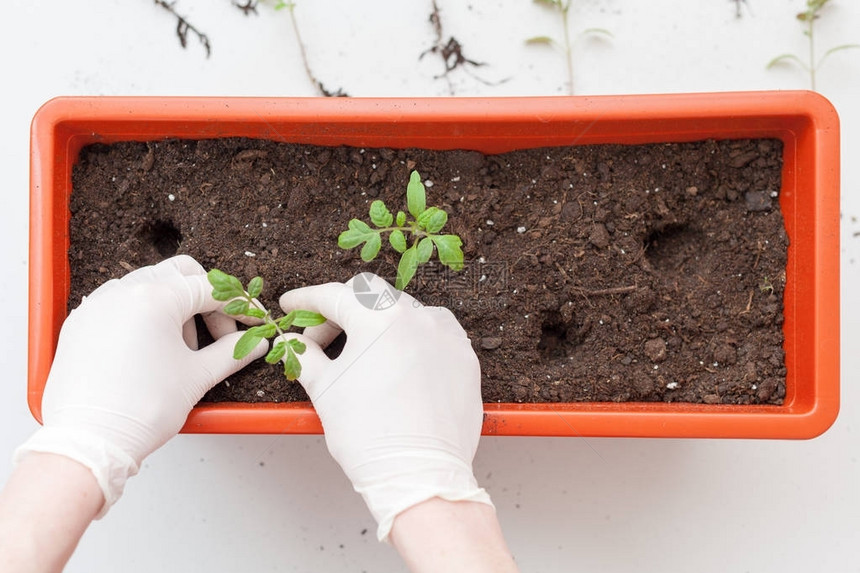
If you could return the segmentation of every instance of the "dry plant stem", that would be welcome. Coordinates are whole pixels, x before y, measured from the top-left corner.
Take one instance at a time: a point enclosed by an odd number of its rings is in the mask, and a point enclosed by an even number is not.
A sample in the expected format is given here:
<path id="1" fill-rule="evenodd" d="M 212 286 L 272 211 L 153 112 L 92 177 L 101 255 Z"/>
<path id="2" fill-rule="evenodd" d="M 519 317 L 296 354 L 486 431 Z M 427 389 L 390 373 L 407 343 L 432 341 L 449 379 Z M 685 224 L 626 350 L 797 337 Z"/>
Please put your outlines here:
<path id="1" fill-rule="evenodd" d="M 746 5 L 749 10 L 749 6 L 747 0 L 732 0 L 735 5 L 735 17 L 739 20 L 742 16 L 742 5 Z"/>
<path id="2" fill-rule="evenodd" d="M 445 42 L 441 18 L 441 12 L 436 1 L 432 0 L 432 9 L 429 19 L 433 27 L 436 38 L 434 45 L 419 56 L 419 61 L 428 53 L 438 54 L 442 60 L 445 69 L 443 73 L 436 75 L 434 79 L 444 78 L 448 86 L 449 95 L 455 95 L 454 87 L 449 74 L 458 67 L 474 79 L 487 86 L 495 86 L 506 82 L 508 78 L 493 82 L 476 75 L 468 66 L 483 67 L 485 63 L 467 58 L 463 53 L 463 47 L 457 39 L 451 35 Z"/>
<path id="3" fill-rule="evenodd" d="M 250 15 L 252 13 L 256 15 L 257 0 L 246 0 L 243 4 L 236 0 L 233 0 L 232 4 L 246 15 Z"/>
<path id="4" fill-rule="evenodd" d="M 307 76 L 312 85 L 313 85 L 320 95 L 327 97 L 348 97 L 348 94 L 339 88 L 335 92 L 331 92 L 325 88 L 324 84 L 315 76 L 310 66 L 305 45 L 302 39 L 301 35 L 295 14 L 295 3 L 289 2 L 285 5 L 288 9 L 292 27 L 300 52 L 301 59 Z"/>
<path id="5" fill-rule="evenodd" d="M 628 285 L 630 286 L 614 287 L 602 289 L 591 290 L 580 287 L 572 287 L 581 294 L 591 296 L 601 296 L 623 294 L 629 293 L 635 291 L 637 287 L 636 285 Z"/>
<path id="6" fill-rule="evenodd" d="M 154 0 L 155 4 L 163 8 L 176 18 L 177 22 L 176 33 L 182 47 L 187 48 L 187 36 L 189 31 L 193 32 L 198 38 L 205 49 L 207 58 L 211 56 L 211 45 L 208 36 L 202 32 L 193 25 L 184 17 L 177 13 L 174 7 L 176 2 L 168 2 L 165 0 Z"/>
<path id="7" fill-rule="evenodd" d="M 433 26 L 436 37 L 436 44 L 427 51 L 436 51 L 443 50 L 443 36 L 440 13 L 437 2 L 432 0 L 432 11 L 429 19 Z M 453 84 L 450 78 L 447 58 L 444 51 L 441 54 L 445 64 L 445 72 L 441 75 L 445 80 L 448 86 L 449 95 L 455 95 Z M 428 52 L 423 52 L 422 56 Z M 436 76 L 436 79 L 441 76 Z"/>

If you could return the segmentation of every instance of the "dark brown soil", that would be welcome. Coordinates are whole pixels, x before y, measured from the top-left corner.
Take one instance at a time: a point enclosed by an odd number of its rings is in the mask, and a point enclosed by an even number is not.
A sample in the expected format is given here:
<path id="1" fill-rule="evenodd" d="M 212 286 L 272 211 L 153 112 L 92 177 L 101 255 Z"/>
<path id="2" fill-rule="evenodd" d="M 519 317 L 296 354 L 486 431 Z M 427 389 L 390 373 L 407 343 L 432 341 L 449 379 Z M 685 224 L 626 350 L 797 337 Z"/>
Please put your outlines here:
<path id="1" fill-rule="evenodd" d="M 367 218 L 368 203 L 380 197 L 393 209 L 403 208 L 409 172 L 415 167 L 428 182 L 428 205 L 442 206 L 450 213 L 448 228 L 463 237 L 467 265 L 459 274 L 434 264 L 423 268 L 408 289 L 426 304 L 450 306 L 471 336 L 483 369 L 483 398 L 487 402 L 578 401 L 681 401 L 734 404 L 781 403 L 785 393 L 782 298 L 785 277 L 787 240 L 779 207 L 782 144 L 774 139 L 653 145 L 547 148 L 487 157 L 475 152 L 311 147 L 242 139 L 94 145 L 85 149 L 74 171 L 71 210 L 72 305 L 105 280 L 178 253 L 189 253 L 208 268 L 215 266 L 246 280 L 260 274 L 268 281 L 263 303 L 276 309 L 279 293 L 298 286 L 345 280 L 366 269 L 393 278 L 398 254 L 384 251 L 379 260 L 364 264 L 355 251 L 340 251 L 335 241 L 351 217 Z M 207 401 L 286 401 L 307 399 L 299 384 L 285 382 L 278 369 L 260 361 L 209 392 Z"/>

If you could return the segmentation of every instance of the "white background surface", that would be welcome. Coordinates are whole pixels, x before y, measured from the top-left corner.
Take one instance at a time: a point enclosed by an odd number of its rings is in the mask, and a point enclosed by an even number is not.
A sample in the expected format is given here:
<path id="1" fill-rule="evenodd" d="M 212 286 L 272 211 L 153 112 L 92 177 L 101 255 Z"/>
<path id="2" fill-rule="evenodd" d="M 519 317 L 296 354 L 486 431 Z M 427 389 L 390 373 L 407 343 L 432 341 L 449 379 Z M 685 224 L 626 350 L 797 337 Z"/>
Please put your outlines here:
<path id="1" fill-rule="evenodd" d="M 475 460 L 476 475 L 494 498 L 506 535 L 523 571 L 676 571 L 723 572 L 860 571 L 860 470 L 857 434 L 860 315 L 856 291 L 860 274 L 860 164 L 860 50 L 835 53 L 820 71 L 818 89 L 834 103 L 842 120 L 842 409 L 837 423 L 822 437 L 808 442 L 746 441 L 486 438 Z M 227 1 L 179 0 L 177 8 L 211 37 L 213 55 L 208 59 L 193 37 L 184 51 L 174 35 L 175 21 L 150 1 L 11 1 L 0 10 L 2 69 L 0 168 L 2 175 L 0 306 L 3 310 L 0 415 L 0 483 L 9 476 L 11 451 L 37 427 L 25 405 L 29 121 L 41 103 L 56 95 L 199 95 L 314 96 L 303 73 L 287 15 L 261 5 L 258 16 L 245 17 Z M 394 550 L 375 541 L 371 518 L 317 436 L 180 436 L 149 458 L 119 504 L 87 533 L 67 569 L 74 572 L 231 571 L 403 571 Z M 803 0 L 748 0 L 737 20 L 733 1 L 578 0 L 571 20 L 574 31 L 596 26 L 613 32 L 613 40 L 579 39 L 575 56 L 578 94 L 606 94 L 806 88 L 809 80 L 797 69 L 764 70 L 769 59 L 783 52 L 806 53 L 805 37 L 793 15 L 803 7 Z M 355 96 L 448 96 L 437 59 L 417 57 L 435 41 L 428 17 L 431 2 L 300 0 L 297 14 L 315 73 L 331 88 L 342 87 Z M 459 38 L 466 56 L 490 64 L 476 72 L 488 80 L 511 79 L 500 86 L 487 86 L 460 72 L 453 75 L 457 95 L 548 95 L 564 93 L 564 57 L 550 49 L 523 45 L 525 37 L 562 34 L 552 14 L 526 0 L 439 0 L 447 33 Z M 835 0 L 818 26 L 819 53 L 839 43 L 860 43 L 860 2 Z"/>

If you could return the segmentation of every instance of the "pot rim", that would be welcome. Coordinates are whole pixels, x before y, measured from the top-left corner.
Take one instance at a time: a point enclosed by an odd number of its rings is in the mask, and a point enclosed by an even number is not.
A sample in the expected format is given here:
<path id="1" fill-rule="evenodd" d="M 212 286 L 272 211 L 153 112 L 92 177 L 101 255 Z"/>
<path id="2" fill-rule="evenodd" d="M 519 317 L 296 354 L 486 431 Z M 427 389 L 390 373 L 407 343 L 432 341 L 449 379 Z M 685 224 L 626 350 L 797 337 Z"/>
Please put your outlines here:
<path id="1" fill-rule="evenodd" d="M 68 236 L 68 201 L 71 190 L 71 170 L 81 148 L 89 143 L 178 138 L 254 137 L 301 143 L 379 147 L 459 148 L 496 153 L 531 147 L 607 143 L 646 143 L 738 138 L 778 137 L 785 146 L 780 201 L 790 242 L 786 272 L 785 306 L 786 396 L 783 405 L 734 406 L 679 403 L 599 403 L 485 404 L 484 434 L 501 435 L 741 438 L 812 438 L 824 432 L 837 418 L 839 403 L 839 122 L 834 106 L 818 93 L 803 91 L 746 92 L 604 96 L 564 96 L 500 98 L 245 98 L 223 97 L 61 97 L 50 100 L 38 110 L 31 125 L 31 172 L 28 403 L 35 418 L 41 422 L 41 399 L 66 307 L 69 289 Z M 310 403 L 276 404 L 199 404 L 189 416 L 183 431 L 198 433 L 321 433 L 321 426 Z"/>

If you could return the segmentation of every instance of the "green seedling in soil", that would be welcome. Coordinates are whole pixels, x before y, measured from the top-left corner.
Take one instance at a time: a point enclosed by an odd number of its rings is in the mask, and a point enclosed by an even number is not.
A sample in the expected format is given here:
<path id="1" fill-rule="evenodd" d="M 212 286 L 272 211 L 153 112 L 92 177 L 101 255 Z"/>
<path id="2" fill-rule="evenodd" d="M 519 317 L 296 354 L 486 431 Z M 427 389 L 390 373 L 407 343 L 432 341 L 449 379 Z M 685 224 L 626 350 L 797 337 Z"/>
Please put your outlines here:
<path id="1" fill-rule="evenodd" d="M 576 40 L 571 40 L 569 16 L 572 0 L 534 0 L 534 2 L 556 11 L 562 20 L 563 30 L 563 42 L 559 42 L 551 37 L 544 35 L 527 38 L 526 43 L 530 45 L 544 45 L 558 48 L 565 54 L 566 60 L 569 96 L 574 94 L 573 67 L 573 44 Z M 601 35 L 610 38 L 614 37 L 608 30 L 601 28 L 587 28 L 580 33 L 579 37 L 590 35 Z"/>
<path id="2" fill-rule="evenodd" d="M 761 282 L 759 287 L 761 292 L 764 293 L 773 294 L 774 290 L 774 287 L 768 276 L 764 276 Z"/>
<path id="3" fill-rule="evenodd" d="M 282 360 L 286 378 L 291 381 L 298 379 L 301 375 L 301 366 L 298 356 L 305 352 L 306 345 L 296 339 L 286 339 L 285 334 L 290 327 L 307 327 L 322 324 L 326 319 L 320 314 L 304 310 L 294 310 L 282 317 L 276 319 L 256 300 L 263 290 L 263 280 L 260 276 L 252 278 L 246 287 L 235 277 L 217 269 L 211 269 L 206 276 L 213 288 L 212 297 L 216 300 L 225 302 L 229 301 L 223 310 L 228 315 L 249 317 L 262 320 L 263 324 L 248 328 L 235 345 L 233 357 L 238 360 L 248 355 L 262 339 L 276 338 L 275 343 L 265 357 L 266 363 L 275 364 Z"/>
<path id="4" fill-rule="evenodd" d="M 815 51 L 815 22 L 820 16 L 821 11 L 831 0 L 806 0 L 806 10 L 797 14 L 796 18 L 805 26 L 803 33 L 807 38 L 808 48 L 807 61 L 803 61 L 800 57 L 793 54 L 783 54 L 773 58 L 765 67 L 769 69 L 777 65 L 791 62 L 797 65 L 809 74 L 811 90 L 816 90 L 816 73 L 824 62 L 831 54 L 845 49 L 860 48 L 860 44 L 843 44 L 829 49 L 820 59 L 816 60 Z"/>
<path id="5" fill-rule="evenodd" d="M 407 208 L 409 215 L 403 211 L 398 211 L 395 217 L 382 200 L 375 200 L 370 204 L 369 215 L 373 227 L 358 219 L 351 219 L 346 230 L 338 236 L 338 245 L 344 249 L 351 249 L 362 244 L 361 257 L 365 262 L 373 261 L 379 253 L 382 245 L 382 233 L 389 233 L 388 242 L 401 256 L 398 266 L 395 288 L 403 291 L 411 280 L 420 264 L 428 262 L 435 248 L 441 263 L 456 271 L 463 269 L 462 239 L 454 234 L 439 234 L 447 222 L 448 215 L 442 208 L 426 206 L 426 190 L 417 171 L 412 171 L 407 188 Z"/>

